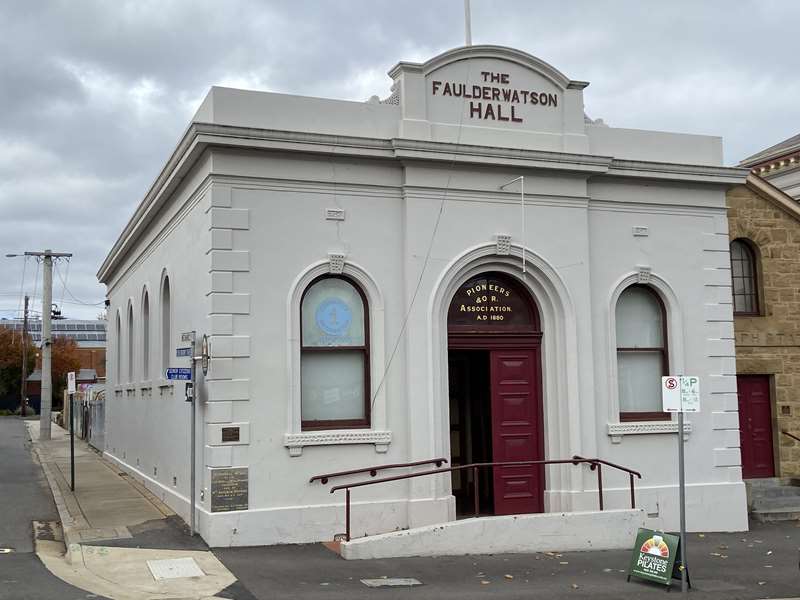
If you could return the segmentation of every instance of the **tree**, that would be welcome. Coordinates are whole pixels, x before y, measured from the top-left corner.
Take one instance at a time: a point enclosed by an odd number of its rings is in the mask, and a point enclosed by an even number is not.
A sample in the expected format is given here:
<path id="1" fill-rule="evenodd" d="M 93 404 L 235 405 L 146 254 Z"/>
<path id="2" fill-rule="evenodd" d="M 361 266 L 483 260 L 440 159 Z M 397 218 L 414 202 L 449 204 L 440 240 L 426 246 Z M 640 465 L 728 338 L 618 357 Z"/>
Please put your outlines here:
<path id="1" fill-rule="evenodd" d="M 77 344 L 74 339 L 62 336 L 54 336 L 52 343 L 52 361 L 51 365 L 52 381 L 52 396 L 54 401 L 60 404 L 66 384 L 67 373 L 71 371 L 78 372 L 80 368 L 80 361 Z"/>
<path id="2" fill-rule="evenodd" d="M 13 404 L 16 406 L 20 398 L 22 370 L 22 358 L 23 340 L 21 332 L 0 326 L 0 398 L 11 396 L 15 397 L 16 402 Z M 27 355 L 26 376 L 34 370 L 36 362 L 36 349 L 29 336 L 26 336 L 25 341 L 27 345 Z"/>

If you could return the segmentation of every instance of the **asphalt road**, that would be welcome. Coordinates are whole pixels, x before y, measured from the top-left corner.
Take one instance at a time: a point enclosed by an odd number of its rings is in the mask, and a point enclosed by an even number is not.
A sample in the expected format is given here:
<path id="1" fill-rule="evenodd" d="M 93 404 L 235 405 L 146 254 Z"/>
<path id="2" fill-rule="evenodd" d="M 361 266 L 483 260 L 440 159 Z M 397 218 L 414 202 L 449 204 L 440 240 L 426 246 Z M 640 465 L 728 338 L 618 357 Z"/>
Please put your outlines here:
<path id="1" fill-rule="evenodd" d="M 338 600 L 369 598 L 469 599 L 486 597 L 509 599 L 562 599 L 589 598 L 596 600 L 659 598 L 666 592 L 664 587 L 642 581 L 626 582 L 630 551 L 604 551 L 510 555 L 479 555 L 475 556 L 346 561 L 320 544 L 291 546 L 215 549 L 215 554 L 258 600 L 292 598 Z M 753 524 L 749 533 L 689 535 L 687 557 L 693 584 L 692 598 L 725 600 L 800 597 L 800 529 L 797 522 L 775 525 Z M 417 578 L 423 585 L 413 587 L 372 589 L 364 585 L 361 578 Z M 680 593 L 680 584 L 677 580 L 669 597 Z"/>
<path id="2" fill-rule="evenodd" d="M 69 585 L 51 574 L 40 561 L 34 552 L 32 521 L 58 521 L 58 514 L 42 469 L 33 459 L 23 420 L 16 417 L 0 417 L 0 521 L 0 548 L 12 548 L 13 552 L 0 554 L 0 600 L 74 600 L 99 597 Z"/>

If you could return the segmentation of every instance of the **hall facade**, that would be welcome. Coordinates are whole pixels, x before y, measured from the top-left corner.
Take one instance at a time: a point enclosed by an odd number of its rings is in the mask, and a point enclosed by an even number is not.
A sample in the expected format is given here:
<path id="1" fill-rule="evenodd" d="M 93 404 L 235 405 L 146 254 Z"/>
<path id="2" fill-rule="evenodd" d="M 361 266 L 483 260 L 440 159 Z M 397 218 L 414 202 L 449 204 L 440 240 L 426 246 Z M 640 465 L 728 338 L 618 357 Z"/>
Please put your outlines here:
<path id="1" fill-rule="evenodd" d="M 388 72 L 394 83 L 388 96 L 361 103 L 213 87 L 98 272 L 110 298 L 106 457 L 136 477 L 186 519 L 189 513 L 189 411 L 181 382 L 164 380 L 164 369 L 189 365 L 175 354 L 184 331 L 210 336 L 210 368 L 198 385 L 197 529 L 212 547 L 330 540 L 345 528 L 344 497 L 310 477 L 359 468 L 443 458 L 451 465 L 596 457 L 639 471 L 634 501 L 649 527 L 678 528 L 677 419 L 661 411 L 660 378 L 668 373 L 700 376 L 702 410 L 686 418 L 687 523 L 690 530 L 747 530 L 747 508 L 741 466 L 726 190 L 745 181 L 747 170 L 723 167 L 720 138 L 608 127 L 584 114 L 585 86 L 532 55 L 506 47 L 475 46 L 453 49 L 422 63 L 400 62 Z M 468 470 L 363 487 L 353 491 L 354 532 L 363 535 L 452 521 L 476 508 L 484 515 L 596 511 L 598 476 L 585 465 L 558 464 L 533 468 L 505 466 L 475 474 Z M 605 509 L 630 507 L 629 475 L 604 468 Z M 238 490 L 235 502 L 223 502 L 222 478 Z M 380 473 L 390 475 L 428 468 L 423 466 Z"/>

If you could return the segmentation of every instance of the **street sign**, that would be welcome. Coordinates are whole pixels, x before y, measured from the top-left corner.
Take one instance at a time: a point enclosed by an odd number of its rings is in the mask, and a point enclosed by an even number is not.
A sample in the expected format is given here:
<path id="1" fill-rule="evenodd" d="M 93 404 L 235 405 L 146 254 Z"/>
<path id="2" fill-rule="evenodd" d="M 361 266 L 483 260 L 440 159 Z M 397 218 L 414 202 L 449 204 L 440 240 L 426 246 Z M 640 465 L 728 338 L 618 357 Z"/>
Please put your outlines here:
<path id="1" fill-rule="evenodd" d="M 180 380 L 191 381 L 191 368 L 168 368 L 166 371 L 166 378 L 169 380 Z"/>
<path id="2" fill-rule="evenodd" d="M 69 394 L 74 394 L 76 391 L 76 376 L 75 372 L 67 372 L 67 390 Z"/>
<path id="3" fill-rule="evenodd" d="M 181 341 L 184 342 L 193 342 L 195 339 L 195 331 L 191 331 L 189 332 L 185 332 L 181 334 Z"/>
<path id="4" fill-rule="evenodd" d="M 662 407 L 665 412 L 700 412 L 700 404 L 699 377 L 693 376 L 666 376 L 662 378 L 661 390 L 662 394 Z"/>
<path id="5" fill-rule="evenodd" d="M 191 357 L 192 355 L 192 348 L 190 347 L 184 347 L 182 348 L 176 348 L 176 357 Z"/>
<path id="6" fill-rule="evenodd" d="M 628 581 L 633 576 L 670 586 L 672 578 L 680 578 L 679 570 L 674 567 L 679 555 L 679 537 L 647 529 L 639 528 L 633 549 L 629 568 Z"/>

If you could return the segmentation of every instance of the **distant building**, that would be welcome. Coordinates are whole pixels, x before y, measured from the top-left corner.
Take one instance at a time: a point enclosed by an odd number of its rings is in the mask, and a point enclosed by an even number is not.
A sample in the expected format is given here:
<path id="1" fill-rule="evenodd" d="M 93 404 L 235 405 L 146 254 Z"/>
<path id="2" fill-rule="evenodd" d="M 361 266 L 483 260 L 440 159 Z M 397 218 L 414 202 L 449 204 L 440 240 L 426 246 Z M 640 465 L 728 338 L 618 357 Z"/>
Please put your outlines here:
<path id="1" fill-rule="evenodd" d="M 777 144 L 759 152 L 741 161 L 740 166 L 750 168 L 753 173 L 761 177 L 796 200 L 800 202 L 800 133 Z"/>
<path id="2" fill-rule="evenodd" d="M 51 330 L 53 338 L 64 337 L 72 338 L 77 344 L 80 363 L 80 372 L 76 375 L 77 383 L 95 383 L 100 379 L 104 379 L 106 374 L 106 321 L 98 320 L 57 319 L 52 321 Z M 35 371 L 28 376 L 27 392 L 30 404 L 38 411 L 41 389 L 41 356 L 37 351 Z M 42 336 L 42 322 L 38 319 L 28 321 L 28 335 L 36 347 L 40 349 Z M 0 321 L 0 326 L 21 331 L 24 323 L 21 319 L 4 319 Z M 16 408 L 18 400 L 16 396 L 7 408 Z M 60 399 L 54 399 L 54 406 L 60 405 Z"/>

